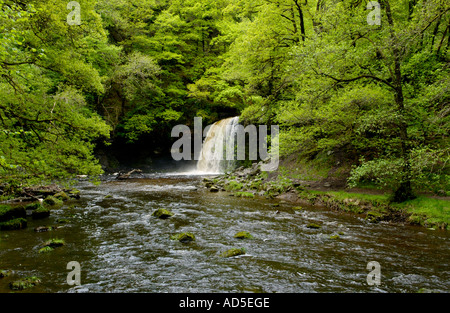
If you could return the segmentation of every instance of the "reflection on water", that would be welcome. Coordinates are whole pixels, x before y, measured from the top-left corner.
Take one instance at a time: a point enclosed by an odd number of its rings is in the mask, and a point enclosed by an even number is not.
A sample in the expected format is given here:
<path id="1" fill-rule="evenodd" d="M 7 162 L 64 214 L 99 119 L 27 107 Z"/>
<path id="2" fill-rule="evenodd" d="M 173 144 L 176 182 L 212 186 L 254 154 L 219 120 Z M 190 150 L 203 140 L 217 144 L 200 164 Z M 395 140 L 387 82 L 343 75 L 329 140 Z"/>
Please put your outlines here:
<path id="1" fill-rule="evenodd" d="M 97 187 L 85 182 L 80 187 L 82 198 L 54 211 L 48 220 L 30 221 L 27 230 L 0 232 L 0 268 L 15 270 L 14 276 L 0 279 L 0 292 L 9 292 L 8 282 L 19 277 L 36 275 L 42 279 L 42 284 L 26 291 L 35 292 L 417 292 L 421 287 L 447 293 L 450 286 L 449 248 L 448 244 L 450 237 L 447 232 L 408 226 L 379 224 L 370 224 L 354 216 L 313 208 L 294 210 L 295 204 L 282 203 L 278 208 L 272 206 L 276 201 L 262 198 L 248 199 L 232 197 L 227 192 L 211 193 L 198 186 L 201 176 L 156 175 L 141 179 L 105 182 Z M 68 286 L 66 264 L 75 260 L 81 264 L 81 286 Z M 371 260 L 381 264 L 381 286 L 368 286 L 366 278 L 369 273 L 366 267 Z M 42 243 L 53 237 L 64 238 L 66 245 L 46 254 L 38 254 Z M 71 221 L 52 232 L 34 233 L 34 227 L 45 224 L 54 226 L 61 217 Z M 196 241 L 185 244 L 169 239 L 172 234 L 191 231 L 196 237 Z M 232 247 L 243 247 L 248 251 L 245 255 L 229 259 L 220 257 L 220 253 Z M 158 207 L 168 209 L 176 215 L 164 221 L 151 216 Z M 238 231 L 249 231 L 255 239 L 241 240 L 232 237 Z M 312 222 L 320 224 L 321 228 L 312 230 L 306 226 Z M 338 235 L 338 239 L 330 239 L 331 235 Z"/>

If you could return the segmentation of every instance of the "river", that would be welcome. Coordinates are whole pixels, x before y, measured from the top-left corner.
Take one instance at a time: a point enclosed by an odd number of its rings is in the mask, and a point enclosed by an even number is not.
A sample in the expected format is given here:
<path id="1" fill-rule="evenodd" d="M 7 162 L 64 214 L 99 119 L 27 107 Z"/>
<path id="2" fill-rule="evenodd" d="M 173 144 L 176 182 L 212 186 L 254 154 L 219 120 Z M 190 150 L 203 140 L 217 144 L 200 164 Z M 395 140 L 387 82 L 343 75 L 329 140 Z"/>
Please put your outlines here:
<path id="1" fill-rule="evenodd" d="M 351 214 L 339 213 L 316 207 L 305 207 L 301 210 L 293 210 L 296 205 L 258 197 L 250 199 L 234 197 L 225 192 L 212 193 L 198 185 L 202 177 L 185 175 L 149 174 L 143 178 L 123 181 L 109 180 L 97 185 L 86 182 L 80 183 L 81 199 L 67 202 L 63 207 L 53 210 L 51 216 L 44 220 L 29 220 L 28 229 L 0 232 L 0 268 L 13 270 L 15 275 L 0 279 L 0 292 L 10 292 L 7 282 L 25 276 L 38 276 L 42 283 L 26 292 L 208 292 L 266 292 L 270 293 L 325 292 L 417 292 L 421 287 L 444 293 L 450 291 L 450 235 L 445 231 L 435 231 L 413 226 L 369 223 Z M 69 261 L 77 261 L 81 267 L 81 286 L 68 286 L 67 276 L 71 270 L 66 268 Z M 367 264 L 372 261 L 379 262 L 381 284 L 370 286 L 367 281 L 368 273 Z M 38 253 L 44 241 L 55 237 L 64 239 L 66 244 L 49 253 Z M 197 238 L 188 244 L 169 239 L 172 235 L 181 232 L 192 232 Z M 37 233 L 33 230 L 37 225 L 57 225 L 57 219 L 69 219 L 55 231 Z M 220 253 L 232 247 L 245 248 L 246 254 L 231 258 L 221 258 Z M 172 217 L 163 221 L 151 215 L 158 208 L 165 208 L 176 214 Z M 239 231 L 249 231 L 254 239 L 236 239 L 232 236 Z M 318 230 L 306 226 L 311 222 L 322 225 Z"/>

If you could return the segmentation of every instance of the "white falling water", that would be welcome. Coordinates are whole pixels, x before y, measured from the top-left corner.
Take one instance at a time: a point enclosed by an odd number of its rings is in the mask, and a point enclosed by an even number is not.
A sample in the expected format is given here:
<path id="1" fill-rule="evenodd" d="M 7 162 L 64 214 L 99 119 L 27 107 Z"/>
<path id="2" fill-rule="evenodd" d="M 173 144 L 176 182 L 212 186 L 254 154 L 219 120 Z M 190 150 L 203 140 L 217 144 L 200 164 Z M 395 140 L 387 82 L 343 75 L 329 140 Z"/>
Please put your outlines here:
<path id="1" fill-rule="evenodd" d="M 235 162 L 234 160 L 226 160 L 226 151 L 234 150 L 234 142 L 228 139 L 235 134 L 234 128 L 239 122 L 239 116 L 218 121 L 212 125 L 207 134 L 202 147 L 197 165 L 197 171 L 207 173 L 222 173 L 229 168 L 231 168 Z"/>

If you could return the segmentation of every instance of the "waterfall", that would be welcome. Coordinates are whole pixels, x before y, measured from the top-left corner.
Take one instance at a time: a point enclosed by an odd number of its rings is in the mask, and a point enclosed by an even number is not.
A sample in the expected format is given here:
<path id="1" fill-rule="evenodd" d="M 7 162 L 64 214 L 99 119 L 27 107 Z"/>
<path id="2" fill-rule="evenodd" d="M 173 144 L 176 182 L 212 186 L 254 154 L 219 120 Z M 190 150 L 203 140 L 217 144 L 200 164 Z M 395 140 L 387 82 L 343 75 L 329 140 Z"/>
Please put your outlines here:
<path id="1" fill-rule="evenodd" d="M 234 144 L 228 140 L 235 132 L 234 128 L 239 122 L 239 116 L 218 121 L 211 126 L 207 133 L 202 147 L 197 165 L 197 169 L 199 172 L 212 173 L 222 173 L 229 169 L 233 168 L 236 161 L 234 160 L 227 160 L 226 155 L 226 151 L 232 151 L 229 149 L 234 149 Z"/>

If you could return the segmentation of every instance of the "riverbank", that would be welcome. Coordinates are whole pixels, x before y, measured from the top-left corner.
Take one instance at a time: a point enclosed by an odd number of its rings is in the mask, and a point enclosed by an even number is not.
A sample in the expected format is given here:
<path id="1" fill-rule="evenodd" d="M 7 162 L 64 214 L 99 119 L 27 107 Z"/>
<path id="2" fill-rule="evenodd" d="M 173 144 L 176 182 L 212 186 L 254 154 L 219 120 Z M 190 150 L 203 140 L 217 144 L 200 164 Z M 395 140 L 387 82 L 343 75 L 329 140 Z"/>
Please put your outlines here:
<path id="1" fill-rule="evenodd" d="M 259 196 L 296 203 L 300 206 L 305 205 L 322 206 L 334 211 L 350 212 L 364 218 L 370 223 L 377 223 L 381 222 L 417 225 L 432 229 L 449 230 L 450 226 L 450 199 L 446 197 L 435 198 L 425 195 L 420 195 L 415 199 L 400 203 L 394 203 L 390 201 L 389 194 L 377 192 L 371 189 L 359 189 L 357 193 L 347 189 L 343 186 L 331 189 L 331 184 L 317 184 L 313 182 L 300 180 L 291 178 L 284 170 L 273 173 L 261 172 L 259 163 L 255 163 L 252 167 L 248 168 L 241 167 L 230 173 L 213 177 L 204 178 L 202 184 L 212 192 L 225 191 L 232 192 L 235 196 L 251 198 Z"/>

